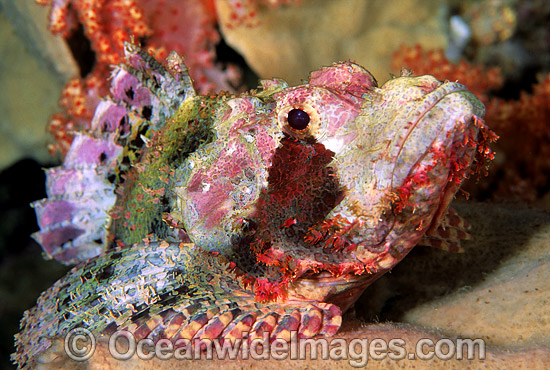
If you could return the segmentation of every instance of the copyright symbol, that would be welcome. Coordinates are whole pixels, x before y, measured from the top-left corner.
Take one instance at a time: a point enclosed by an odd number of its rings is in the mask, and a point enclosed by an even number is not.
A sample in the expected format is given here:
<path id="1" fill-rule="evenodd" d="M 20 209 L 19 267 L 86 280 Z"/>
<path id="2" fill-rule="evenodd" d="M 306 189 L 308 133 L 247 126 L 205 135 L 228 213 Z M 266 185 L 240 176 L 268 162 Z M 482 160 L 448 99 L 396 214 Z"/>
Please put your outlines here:
<path id="1" fill-rule="evenodd" d="M 85 361 L 89 359 L 93 354 L 95 350 L 96 344 L 96 340 L 94 336 L 91 331 L 85 328 L 75 328 L 70 331 L 65 337 L 64 344 L 64 349 L 67 356 L 73 360 L 78 361 Z"/>

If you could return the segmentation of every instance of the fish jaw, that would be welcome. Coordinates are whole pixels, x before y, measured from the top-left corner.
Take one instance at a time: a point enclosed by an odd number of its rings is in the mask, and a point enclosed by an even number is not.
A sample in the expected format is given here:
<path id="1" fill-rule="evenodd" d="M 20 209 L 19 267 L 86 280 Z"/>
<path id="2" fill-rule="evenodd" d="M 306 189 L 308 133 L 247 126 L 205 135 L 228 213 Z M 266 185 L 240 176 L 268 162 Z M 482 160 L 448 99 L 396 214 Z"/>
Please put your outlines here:
<path id="1" fill-rule="evenodd" d="M 363 275 L 348 274 L 340 276 L 334 276 L 330 273 L 324 272 L 310 276 L 304 276 L 289 284 L 286 291 L 288 296 L 295 300 L 310 301 L 318 301 L 332 303 L 338 306 L 342 312 L 346 312 L 357 300 L 366 288 L 384 274 L 387 270 L 382 270 L 376 273 Z"/>
<path id="2" fill-rule="evenodd" d="M 423 236 L 437 228 L 462 181 L 470 174 L 472 162 L 482 160 L 478 153 L 488 153 L 488 144 L 492 134 L 483 123 L 484 108 L 480 101 L 461 84 L 447 82 L 443 83 L 430 76 L 397 78 L 365 95 L 365 102 L 361 113 L 353 124 L 356 135 L 352 142 L 334 156 L 333 165 L 345 194 L 342 200 L 325 219 L 324 224 L 340 225 L 342 229 L 334 228 L 346 247 L 340 253 L 348 253 L 347 268 L 340 264 L 340 269 L 332 269 L 329 277 L 325 272 L 307 273 L 293 283 L 291 293 L 308 297 L 316 280 L 315 298 L 337 303 L 344 312 L 360 295 L 365 288 L 396 265 L 418 242 Z"/>
<path id="3" fill-rule="evenodd" d="M 355 124 L 360 135 L 343 151 L 335 155 L 340 183 L 346 190 L 346 196 L 327 218 L 338 215 L 352 224 L 358 224 L 348 237 L 353 244 L 357 245 L 356 257 L 365 262 L 371 261 L 372 257 L 368 250 L 373 249 L 378 252 L 391 250 L 403 256 L 414 246 L 430 226 L 434 216 L 443 214 L 463 179 L 467 176 L 478 147 L 480 132 L 486 130 L 481 118 L 484 113 L 484 106 L 463 85 L 448 82 L 442 83 L 430 76 L 402 77 L 392 80 L 379 89 L 375 89 L 364 105 L 362 113 Z M 362 166 L 352 164 L 361 162 Z"/>

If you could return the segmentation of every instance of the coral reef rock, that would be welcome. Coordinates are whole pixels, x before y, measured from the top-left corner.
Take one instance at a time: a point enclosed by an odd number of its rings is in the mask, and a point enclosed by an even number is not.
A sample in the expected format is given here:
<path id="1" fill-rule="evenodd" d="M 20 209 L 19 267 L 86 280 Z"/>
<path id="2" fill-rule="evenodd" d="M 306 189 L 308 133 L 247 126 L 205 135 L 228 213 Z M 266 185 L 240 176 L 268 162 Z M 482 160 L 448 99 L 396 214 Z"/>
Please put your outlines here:
<path id="1" fill-rule="evenodd" d="M 361 64 L 369 66 L 369 70 L 382 81 L 389 79 L 388 70 L 392 54 L 402 43 L 419 43 L 428 48 L 444 48 L 446 44 L 447 11 L 446 4 L 434 0 L 400 2 L 398 7 L 393 2 L 381 1 L 347 0 L 305 0 L 295 3 L 274 7 L 258 4 L 256 8 L 256 24 L 252 26 L 232 22 L 233 7 L 230 0 L 216 0 L 216 6 L 223 35 L 227 42 L 244 56 L 250 66 L 263 78 L 276 76 L 296 84 L 310 71 L 338 60 L 352 59 Z"/>
<path id="2" fill-rule="evenodd" d="M 47 11 L 30 1 L 0 1 L 0 44 L 1 62 L 0 85 L 2 89 L 0 100 L 0 110 L 2 114 L 0 121 L 0 145 L 2 149 L 0 157 L 0 168 L 5 168 L 21 158 L 31 157 L 40 161 L 51 161 L 46 148 L 47 137 L 45 127 L 46 118 L 57 109 L 57 98 L 65 82 L 79 72 L 73 61 L 68 48 L 60 37 L 53 36 L 46 30 Z"/>

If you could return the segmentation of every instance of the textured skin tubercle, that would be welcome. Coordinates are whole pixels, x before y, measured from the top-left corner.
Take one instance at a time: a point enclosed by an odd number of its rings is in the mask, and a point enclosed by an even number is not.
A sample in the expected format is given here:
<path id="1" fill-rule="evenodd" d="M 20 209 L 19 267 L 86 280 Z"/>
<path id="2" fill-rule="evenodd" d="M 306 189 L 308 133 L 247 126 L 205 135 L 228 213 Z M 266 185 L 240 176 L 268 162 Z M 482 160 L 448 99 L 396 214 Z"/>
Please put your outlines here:
<path id="1" fill-rule="evenodd" d="M 24 314 L 13 360 L 24 369 L 60 356 L 53 342 L 75 328 L 86 327 L 98 336 L 126 328 L 139 339 L 224 339 L 253 338 L 267 332 L 270 338 L 288 338 L 293 330 L 301 337 L 335 334 L 340 326 L 342 313 L 350 307 L 367 286 L 398 263 L 418 243 L 459 251 L 459 240 L 468 237 L 464 221 L 448 207 L 463 179 L 493 156 L 487 145 L 497 137 L 483 124 L 484 107 L 460 83 L 442 83 L 429 76 L 396 78 L 379 87 L 369 71 L 351 62 L 341 62 L 312 73 L 307 84 L 291 87 L 281 80 L 262 81 L 260 90 L 236 96 L 200 96 L 195 93 L 182 58 L 172 53 L 165 67 L 133 44 L 125 44 L 127 62 L 113 70 L 111 96 L 98 105 L 90 131 L 78 134 L 62 166 L 48 171 L 48 198 L 34 204 L 41 230 L 34 235 L 51 258 L 78 265 L 39 297 L 37 305 Z"/>

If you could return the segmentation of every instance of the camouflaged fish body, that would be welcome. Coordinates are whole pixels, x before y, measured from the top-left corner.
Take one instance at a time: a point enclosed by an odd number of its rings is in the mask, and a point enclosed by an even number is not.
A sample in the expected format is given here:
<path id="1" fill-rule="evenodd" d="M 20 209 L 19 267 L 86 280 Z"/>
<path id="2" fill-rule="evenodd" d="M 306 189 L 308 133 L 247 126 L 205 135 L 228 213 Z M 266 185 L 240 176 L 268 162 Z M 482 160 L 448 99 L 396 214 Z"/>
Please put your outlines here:
<path id="1" fill-rule="evenodd" d="M 262 81 L 261 89 L 238 96 L 200 96 L 195 93 L 182 60 L 173 53 L 164 67 L 134 45 L 126 44 L 127 63 L 113 71 L 111 98 L 99 104 L 90 131 L 77 136 L 62 166 L 48 172 L 48 199 L 35 203 L 41 229 L 35 236 L 49 255 L 66 263 L 82 262 L 41 296 L 35 308 L 25 312 L 14 358 L 21 368 L 30 366 L 52 348 L 52 340 L 77 327 L 87 327 L 99 336 L 121 328 L 130 330 L 139 338 L 239 338 L 246 332 L 286 338 L 293 329 L 303 337 L 334 334 L 340 326 L 342 312 L 348 309 L 370 283 L 393 267 L 418 243 L 457 251 L 459 240 L 468 237 L 462 219 L 447 207 L 463 179 L 492 155 L 487 145 L 494 137 L 481 120 L 485 108 L 460 83 L 440 82 L 430 76 L 394 78 L 380 88 L 368 71 L 349 61 L 313 72 L 306 84 L 293 87 L 278 79 Z"/>

